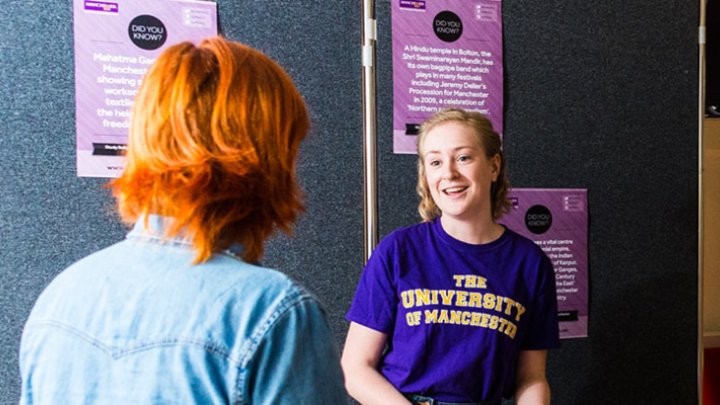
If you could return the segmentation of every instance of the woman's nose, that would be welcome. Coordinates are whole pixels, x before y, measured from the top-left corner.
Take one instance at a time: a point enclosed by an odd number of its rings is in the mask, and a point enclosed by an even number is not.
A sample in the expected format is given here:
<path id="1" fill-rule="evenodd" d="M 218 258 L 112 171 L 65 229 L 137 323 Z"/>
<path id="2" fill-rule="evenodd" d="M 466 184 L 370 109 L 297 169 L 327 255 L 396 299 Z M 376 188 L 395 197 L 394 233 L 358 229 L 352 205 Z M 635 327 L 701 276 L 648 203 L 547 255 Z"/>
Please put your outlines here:
<path id="1" fill-rule="evenodd" d="M 445 179 L 452 179 L 456 177 L 457 173 L 456 168 L 454 163 L 449 163 L 443 167 L 442 178 Z"/>

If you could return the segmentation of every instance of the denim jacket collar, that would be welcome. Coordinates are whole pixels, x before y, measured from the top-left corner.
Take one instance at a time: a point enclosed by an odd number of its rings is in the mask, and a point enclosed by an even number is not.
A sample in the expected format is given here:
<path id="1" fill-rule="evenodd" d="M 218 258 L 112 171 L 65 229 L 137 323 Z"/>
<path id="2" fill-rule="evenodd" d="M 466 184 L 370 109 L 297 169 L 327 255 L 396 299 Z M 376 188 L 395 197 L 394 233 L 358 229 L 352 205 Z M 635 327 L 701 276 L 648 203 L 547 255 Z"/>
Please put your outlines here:
<path id="1" fill-rule="evenodd" d="M 140 240 L 159 243 L 192 246 L 192 239 L 189 233 L 185 229 L 181 229 L 177 235 L 170 237 L 167 234 L 168 229 L 172 227 L 175 221 L 173 217 L 150 214 L 138 219 L 134 226 L 127 235 L 128 239 Z M 243 251 L 243 247 L 240 243 L 235 243 L 222 252 L 234 256 L 240 256 Z"/>

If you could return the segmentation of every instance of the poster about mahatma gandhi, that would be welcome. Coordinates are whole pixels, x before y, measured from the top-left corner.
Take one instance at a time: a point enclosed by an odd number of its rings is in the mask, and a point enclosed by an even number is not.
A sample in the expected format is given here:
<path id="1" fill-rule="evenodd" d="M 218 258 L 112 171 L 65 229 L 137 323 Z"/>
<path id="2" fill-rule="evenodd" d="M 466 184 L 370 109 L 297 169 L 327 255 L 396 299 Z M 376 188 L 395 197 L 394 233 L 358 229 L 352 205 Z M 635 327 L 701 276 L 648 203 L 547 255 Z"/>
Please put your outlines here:
<path id="1" fill-rule="evenodd" d="M 74 10 L 74 35 L 77 155 L 77 176 L 98 177 L 118 177 L 124 166 L 124 153 L 126 149 L 131 108 L 142 80 L 149 67 L 166 47 L 184 41 L 198 42 L 203 38 L 217 35 L 217 15 L 215 2 L 184 0 L 123 0 L 107 1 L 73 0 Z"/>
<path id="2" fill-rule="evenodd" d="M 416 140 L 420 124 L 437 111 L 449 108 L 459 108 L 480 112 L 488 116 L 497 132 L 503 134 L 503 87 L 502 18 L 501 0 L 392 0 L 392 43 L 394 115 L 393 122 L 393 149 L 395 153 L 416 154 Z"/>
<path id="3" fill-rule="evenodd" d="M 589 292 L 588 261 L 588 226 L 587 189 L 513 189 L 509 196 L 512 206 L 511 211 L 498 220 L 510 229 L 534 241 L 545 253 L 553 263 L 558 304 L 560 338 L 576 338 L 588 336 L 588 296 Z"/>

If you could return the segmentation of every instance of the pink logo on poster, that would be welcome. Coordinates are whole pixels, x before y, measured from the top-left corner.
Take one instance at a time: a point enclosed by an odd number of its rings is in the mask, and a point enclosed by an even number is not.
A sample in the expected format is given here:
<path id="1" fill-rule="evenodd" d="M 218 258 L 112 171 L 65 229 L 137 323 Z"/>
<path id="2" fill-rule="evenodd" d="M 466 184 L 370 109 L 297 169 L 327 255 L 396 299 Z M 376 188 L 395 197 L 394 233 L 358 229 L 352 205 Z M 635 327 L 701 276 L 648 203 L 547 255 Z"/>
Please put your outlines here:
<path id="1" fill-rule="evenodd" d="M 114 13 L 118 13 L 119 9 L 118 3 L 94 1 L 84 0 L 84 9 L 90 11 L 109 12 Z"/>

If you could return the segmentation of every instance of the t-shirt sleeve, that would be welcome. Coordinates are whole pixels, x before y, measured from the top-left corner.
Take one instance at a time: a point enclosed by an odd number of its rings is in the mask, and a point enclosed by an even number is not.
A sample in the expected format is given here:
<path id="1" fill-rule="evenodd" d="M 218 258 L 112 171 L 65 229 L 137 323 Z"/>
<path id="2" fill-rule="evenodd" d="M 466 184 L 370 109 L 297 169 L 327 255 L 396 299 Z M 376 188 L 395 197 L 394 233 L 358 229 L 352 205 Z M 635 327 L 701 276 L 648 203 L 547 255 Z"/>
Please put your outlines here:
<path id="1" fill-rule="evenodd" d="M 346 319 L 386 334 L 391 333 L 395 320 L 395 316 L 398 300 L 395 286 L 396 282 L 392 268 L 392 253 L 393 249 L 392 234 L 380 243 L 369 259 L 359 281 L 353 301 L 349 310 L 346 315 Z"/>
<path id="2" fill-rule="evenodd" d="M 554 270 L 548 257 L 543 253 L 541 253 L 537 277 L 536 293 L 530 313 L 531 317 L 528 326 L 528 330 L 522 345 L 522 350 L 542 350 L 560 347 L 558 320 L 557 299 L 554 274 Z"/>
<path id="3" fill-rule="evenodd" d="M 342 404 L 348 403 L 348 397 L 344 387 L 344 382 L 337 349 L 327 321 L 325 313 L 315 298 L 306 296 L 288 308 L 263 337 L 251 362 L 247 378 L 248 399 L 251 404 L 289 404 L 293 403 Z"/>

